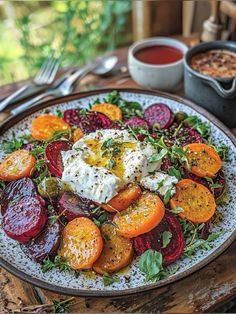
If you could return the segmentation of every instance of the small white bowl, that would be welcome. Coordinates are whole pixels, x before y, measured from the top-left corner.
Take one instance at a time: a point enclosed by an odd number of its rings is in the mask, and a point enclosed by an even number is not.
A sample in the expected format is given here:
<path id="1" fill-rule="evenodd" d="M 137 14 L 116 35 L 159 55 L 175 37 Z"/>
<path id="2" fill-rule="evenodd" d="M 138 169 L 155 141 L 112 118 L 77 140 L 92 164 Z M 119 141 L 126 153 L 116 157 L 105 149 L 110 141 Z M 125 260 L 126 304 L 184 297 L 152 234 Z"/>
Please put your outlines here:
<path id="1" fill-rule="evenodd" d="M 136 42 L 129 48 L 128 55 L 128 65 L 129 71 L 134 81 L 140 85 L 151 88 L 156 89 L 167 91 L 172 91 L 176 89 L 180 84 L 183 78 L 183 62 L 184 56 L 188 48 L 185 44 L 177 40 L 169 38 L 163 37 L 155 37 L 153 38 L 149 38 Z M 177 48 L 181 50 L 183 54 L 182 58 L 176 62 L 158 65 L 145 63 L 137 59 L 134 55 L 137 51 L 145 47 L 154 46 L 157 45 L 164 45 L 171 46 Z"/>

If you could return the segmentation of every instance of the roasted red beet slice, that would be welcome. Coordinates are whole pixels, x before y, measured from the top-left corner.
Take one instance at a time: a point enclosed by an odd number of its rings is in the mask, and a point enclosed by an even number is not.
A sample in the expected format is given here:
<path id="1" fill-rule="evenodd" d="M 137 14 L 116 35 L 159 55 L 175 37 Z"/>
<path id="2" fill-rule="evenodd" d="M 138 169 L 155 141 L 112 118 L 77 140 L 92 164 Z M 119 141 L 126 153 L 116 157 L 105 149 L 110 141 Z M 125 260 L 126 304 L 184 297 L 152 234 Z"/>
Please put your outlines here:
<path id="1" fill-rule="evenodd" d="M 150 126 L 155 126 L 155 124 L 158 124 L 161 129 L 164 129 L 169 127 L 173 121 L 174 119 L 174 117 L 170 109 L 167 105 L 162 103 L 157 103 L 159 104 L 154 104 L 145 109 L 143 115 L 144 119 L 148 122 Z"/>
<path id="2" fill-rule="evenodd" d="M 163 256 L 163 262 L 164 266 L 166 266 L 176 261 L 182 254 L 184 247 L 184 237 L 183 233 L 182 228 L 176 216 L 167 211 L 166 210 L 165 219 L 167 220 L 168 226 L 168 230 L 166 231 L 170 231 L 172 235 L 170 242 L 166 247 L 161 249 L 161 252 Z"/>
<path id="3" fill-rule="evenodd" d="M 20 199 L 19 199 L 7 207 L 7 209 L 3 216 L 2 225 L 3 229 L 8 236 L 13 239 L 23 243 L 28 242 L 32 238 L 36 236 L 42 229 L 45 224 L 46 220 L 46 213 L 45 209 L 42 205 L 40 198 L 26 196 Z"/>
<path id="4" fill-rule="evenodd" d="M 82 131 L 83 133 L 87 134 L 93 132 L 97 131 L 95 130 L 103 129 L 116 128 L 115 126 L 114 128 L 114 123 L 105 115 L 101 113 L 97 112 L 89 112 L 88 114 L 80 116 L 80 121 L 78 125 Z"/>
<path id="5" fill-rule="evenodd" d="M 79 126 L 83 133 L 87 134 L 93 132 L 94 132 L 99 129 L 115 128 L 119 128 L 118 124 L 113 122 L 105 115 L 101 113 L 97 112 L 89 112 L 86 114 L 82 114 L 80 113 L 80 109 L 69 109 L 64 112 L 64 120 L 71 125 L 74 125 Z"/>
<path id="6" fill-rule="evenodd" d="M 163 265 L 166 266 L 172 263 L 178 259 L 181 255 L 183 251 L 184 245 L 184 237 L 181 226 L 177 218 L 172 214 L 168 211 L 166 211 L 165 216 L 160 224 L 155 228 L 149 232 L 141 235 L 133 239 L 133 243 L 134 249 L 137 255 L 140 255 L 149 249 L 158 250 L 156 251 L 161 251 L 163 258 Z M 165 248 L 161 248 L 162 244 L 161 236 L 164 231 L 169 231 L 172 235 L 170 242 Z"/>
<path id="7" fill-rule="evenodd" d="M 49 171 L 54 175 L 59 177 L 62 175 L 63 169 L 63 165 L 61 153 L 62 151 L 66 151 L 71 149 L 72 147 L 72 143 L 68 141 L 64 140 L 57 140 L 48 144 L 45 150 L 45 159 L 46 159 Z"/>
<path id="8" fill-rule="evenodd" d="M 0 199 L 1 209 L 2 215 L 4 214 L 7 208 L 8 204 L 12 202 L 25 196 L 35 196 L 36 194 L 36 190 L 33 182 L 30 178 L 26 177 L 21 179 L 10 182 L 6 187 L 3 192 Z"/>
<path id="9" fill-rule="evenodd" d="M 69 125 L 74 126 L 74 125 L 77 126 L 79 125 L 81 113 L 80 115 L 80 109 L 67 109 L 69 110 L 65 110 L 63 116 L 64 121 L 68 123 Z"/>
<path id="10" fill-rule="evenodd" d="M 51 256 L 55 253 L 59 246 L 60 240 L 60 233 L 62 228 L 61 224 L 57 221 L 56 221 L 50 225 L 47 225 L 36 238 L 32 239 L 29 243 L 24 244 L 23 243 L 21 247 L 24 252 L 36 262 L 41 263 L 46 257 Z"/>
<path id="11" fill-rule="evenodd" d="M 147 129 L 149 128 L 147 121 L 146 121 L 143 119 L 137 116 L 134 116 L 132 117 L 125 122 L 125 126 L 137 127 L 144 126 L 146 130 Z"/>
<path id="12" fill-rule="evenodd" d="M 72 220 L 77 217 L 90 217 L 90 213 L 89 209 L 91 204 L 91 201 L 79 197 L 71 192 L 64 192 L 60 197 L 58 201 L 58 206 L 57 208 L 59 212 L 63 213 L 63 214 L 66 218 L 68 221 Z"/>

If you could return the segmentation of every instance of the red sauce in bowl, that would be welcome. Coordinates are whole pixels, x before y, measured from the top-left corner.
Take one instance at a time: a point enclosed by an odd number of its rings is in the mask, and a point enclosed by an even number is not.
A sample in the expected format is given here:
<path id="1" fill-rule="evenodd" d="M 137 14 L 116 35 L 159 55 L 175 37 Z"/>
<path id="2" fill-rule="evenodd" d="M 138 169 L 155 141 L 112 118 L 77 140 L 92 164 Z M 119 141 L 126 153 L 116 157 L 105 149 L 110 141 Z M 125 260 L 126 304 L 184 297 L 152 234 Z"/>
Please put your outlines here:
<path id="1" fill-rule="evenodd" d="M 164 64 L 173 63 L 183 58 L 183 52 L 179 49 L 172 46 L 164 45 L 152 45 L 154 46 L 150 46 L 142 48 L 134 53 L 134 55 L 139 61 L 150 64 L 160 65 Z"/>

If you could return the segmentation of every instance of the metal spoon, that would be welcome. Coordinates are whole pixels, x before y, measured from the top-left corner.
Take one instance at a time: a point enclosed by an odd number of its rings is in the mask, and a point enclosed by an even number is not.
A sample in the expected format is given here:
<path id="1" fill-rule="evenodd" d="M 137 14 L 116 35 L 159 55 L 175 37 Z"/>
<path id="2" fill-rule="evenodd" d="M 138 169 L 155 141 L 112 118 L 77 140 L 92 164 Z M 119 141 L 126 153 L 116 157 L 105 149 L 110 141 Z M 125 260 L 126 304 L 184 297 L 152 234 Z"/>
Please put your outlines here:
<path id="1" fill-rule="evenodd" d="M 108 57 L 105 57 L 107 58 L 102 61 L 99 66 L 92 71 L 94 74 L 101 75 L 106 75 L 110 72 L 111 72 L 113 68 L 114 68 L 118 61 L 118 58 L 116 56 L 112 56 Z"/>

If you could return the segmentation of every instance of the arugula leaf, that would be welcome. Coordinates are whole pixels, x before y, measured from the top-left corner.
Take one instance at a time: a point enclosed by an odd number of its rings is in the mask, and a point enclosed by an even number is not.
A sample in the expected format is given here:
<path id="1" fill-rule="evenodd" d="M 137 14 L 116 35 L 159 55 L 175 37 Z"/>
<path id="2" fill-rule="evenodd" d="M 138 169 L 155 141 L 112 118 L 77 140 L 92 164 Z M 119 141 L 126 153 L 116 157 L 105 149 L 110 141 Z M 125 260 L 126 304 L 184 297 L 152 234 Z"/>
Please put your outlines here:
<path id="1" fill-rule="evenodd" d="M 216 239 L 222 234 L 225 232 L 222 230 L 220 231 L 212 232 L 208 237 L 206 241 L 210 242 L 215 240 Z"/>
<path id="2" fill-rule="evenodd" d="M 183 122 L 189 125 L 193 128 L 199 132 L 202 137 L 207 138 L 209 136 L 210 132 L 210 124 L 206 122 L 202 122 L 200 118 L 198 116 L 194 115 L 195 116 L 188 116 Z"/>
<path id="3" fill-rule="evenodd" d="M 72 137 L 71 131 L 72 132 L 71 128 L 68 130 L 59 130 L 54 132 L 51 140 L 56 140 L 64 138 L 67 139 Z"/>
<path id="4" fill-rule="evenodd" d="M 53 224 L 56 220 L 57 222 L 57 220 L 59 216 L 60 215 L 51 215 L 53 216 L 49 216 L 47 222 L 49 225 Z"/>
<path id="5" fill-rule="evenodd" d="M 206 240 L 200 239 L 198 239 L 198 240 L 194 242 L 190 245 L 186 246 L 184 249 L 184 255 L 190 257 L 196 250 L 197 249 L 201 248 L 203 249 L 210 250 L 211 248 L 209 244 Z"/>
<path id="6" fill-rule="evenodd" d="M 150 163 L 155 162 L 160 160 L 168 154 L 168 150 L 164 148 L 158 153 L 155 153 L 148 158 L 148 160 Z"/>
<path id="7" fill-rule="evenodd" d="M 172 233 L 168 231 L 164 231 L 162 234 L 162 248 L 168 247 L 167 246 L 170 242 L 172 238 Z"/>
<path id="8" fill-rule="evenodd" d="M 6 185 L 4 181 L 2 180 L 0 180 L 0 191 L 5 189 Z"/>
<path id="9" fill-rule="evenodd" d="M 45 148 L 44 146 L 36 146 L 36 147 L 30 150 L 31 155 L 36 156 L 34 157 L 38 157 L 40 155 L 44 154 Z"/>
<path id="10" fill-rule="evenodd" d="M 103 210 L 99 207 L 96 208 L 91 211 L 93 211 L 92 214 L 94 215 L 93 220 L 93 221 L 98 227 L 105 222 L 106 222 L 107 218 L 109 214 L 107 211 Z"/>
<path id="11" fill-rule="evenodd" d="M 62 111 L 58 109 L 56 111 L 56 116 L 60 118 L 64 117 L 63 116 Z"/>
<path id="12" fill-rule="evenodd" d="M 33 180 L 37 186 L 38 185 L 39 185 L 48 174 L 49 172 L 47 165 L 47 163 L 45 159 L 36 159 L 36 162 L 34 168 L 39 174 L 38 176 L 33 179 Z"/>
<path id="13" fill-rule="evenodd" d="M 171 212 L 175 214 L 177 214 L 184 211 L 184 209 L 180 207 L 176 207 L 172 209 Z"/>
<path id="14" fill-rule="evenodd" d="M 188 163 L 188 159 L 187 159 L 185 150 L 181 147 L 176 145 L 175 143 L 172 147 L 172 148 L 171 152 L 172 156 L 176 157 L 180 160 L 186 163 L 187 165 Z"/>
<path id="15" fill-rule="evenodd" d="M 228 159 L 229 146 L 228 148 L 223 142 L 222 144 L 216 145 L 215 148 L 217 152 L 222 160 L 227 161 Z"/>
<path id="16" fill-rule="evenodd" d="M 21 139 L 18 139 L 14 138 L 13 140 L 9 141 L 2 141 L 4 142 L 0 144 L 0 149 L 1 149 L 6 153 L 8 154 L 16 150 L 21 148 L 24 143 L 25 142 Z"/>
<path id="17" fill-rule="evenodd" d="M 170 176 L 174 176 L 179 180 L 180 180 L 182 176 L 181 171 L 173 166 L 171 166 L 168 170 L 167 172 Z"/>
<path id="18" fill-rule="evenodd" d="M 103 280 L 104 286 L 106 286 L 110 285 L 115 282 L 119 282 L 120 280 L 118 276 L 116 275 L 109 275 L 108 273 L 104 273 L 103 276 Z"/>
<path id="19" fill-rule="evenodd" d="M 155 251 L 151 249 L 149 249 L 143 253 L 140 257 L 138 262 L 138 266 L 141 272 L 143 272 L 146 276 L 146 280 L 148 281 L 158 279 L 160 278 L 160 275 L 163 268 L 162 265 L 162 254 L 159 252 Z"/>
<path id="20" fill-rule="evenodd" d="M 210 183 L 209 186 L 212 192 L 214 193 L 214 189 L 219 188 L 223 187 L 222 186 L 221 184 L 215 183 L 214 183 L 213 179 L 209 177 L 205 177 L 206 180 Z"/>
<path id="21" fill-rule="evenodd" d="M 218 238 L 224 231 L 222 230 L 223 231 L 212 232 L 208 237 L 206 240 L 200 239 L 198 239 L 195 241 L 186 246 L 184 250 L 184 255 L 190 257 L 196 250 L 197 249 L 201 248 L 207 250 L 213 249 L 212 248 L 211 242 Z"/>
<path id="22" fill-rule="evenodd" d="M 165 193 L 164 198 L 163 200 L 165 205 L 168 204 L 169 201 L 171 197 L 172 192 L 172 188 L 171 188 Z"/>

